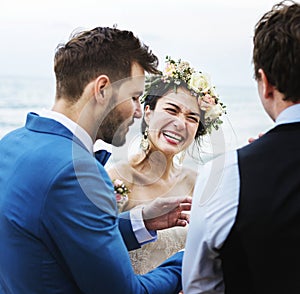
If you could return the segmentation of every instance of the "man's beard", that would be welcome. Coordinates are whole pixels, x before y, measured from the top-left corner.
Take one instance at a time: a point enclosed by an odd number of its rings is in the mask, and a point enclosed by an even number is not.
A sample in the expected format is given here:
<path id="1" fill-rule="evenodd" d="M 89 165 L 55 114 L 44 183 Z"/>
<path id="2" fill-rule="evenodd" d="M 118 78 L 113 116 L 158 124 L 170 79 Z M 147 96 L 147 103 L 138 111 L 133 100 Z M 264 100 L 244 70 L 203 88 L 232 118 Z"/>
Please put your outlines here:
<path id="1" fill-rule="evenodd" d="M 124 126 L 128 120 L 126 119 L 124 120 L 122 111 L 118 110 L 118 104 L 116 104 L 116 100 L 117 100 L 115 95 L 113 95 L 110 100 L 110 102 L 107 109 L 110 110 L 106 115 L 102 121 L 98 130 L 97 139 L 101 139 L 107 143 L 111 144 L 118 147 L 124 145 L 126 141 L 127 127 L 128 126 Z"/>

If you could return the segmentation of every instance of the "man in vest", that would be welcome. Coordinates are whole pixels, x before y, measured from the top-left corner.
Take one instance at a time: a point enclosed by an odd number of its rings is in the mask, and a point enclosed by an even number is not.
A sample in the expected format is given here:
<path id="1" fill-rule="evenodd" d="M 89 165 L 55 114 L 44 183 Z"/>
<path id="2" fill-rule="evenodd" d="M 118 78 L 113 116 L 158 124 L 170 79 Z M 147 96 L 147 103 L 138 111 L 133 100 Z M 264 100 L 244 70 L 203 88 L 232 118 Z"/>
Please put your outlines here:
<path id="1" fill-rule="evenodd" d="M 190 224 L 183 265 L 183 288 L 185 294 L 197 293 L 262 294 L 300 294 L 300 288 L 300 107 L 300 4 L 290 1 L 277 4 L 260 19 L 255 28 L 253 58 L 255 76 L 258 86 L 258 92 L 265 110 L 275 123 L 275 127 L 246 147 L 225 154 L 208 163 L 199 173 L 194 194 Z"/>

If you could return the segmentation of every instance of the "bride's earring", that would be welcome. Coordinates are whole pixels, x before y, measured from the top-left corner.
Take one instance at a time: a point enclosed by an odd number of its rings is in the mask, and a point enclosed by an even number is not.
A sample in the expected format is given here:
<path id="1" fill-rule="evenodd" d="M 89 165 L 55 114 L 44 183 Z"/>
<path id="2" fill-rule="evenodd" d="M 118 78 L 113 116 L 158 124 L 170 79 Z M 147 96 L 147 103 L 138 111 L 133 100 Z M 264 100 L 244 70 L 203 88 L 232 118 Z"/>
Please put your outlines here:
<path id="1" fill-rule="evenodd" d="M 149 148 L 148 132 L 148 127 L 146 127 L 142 138 L 141 141 L 140 146 L 142 150 L 146 152 Z"/>

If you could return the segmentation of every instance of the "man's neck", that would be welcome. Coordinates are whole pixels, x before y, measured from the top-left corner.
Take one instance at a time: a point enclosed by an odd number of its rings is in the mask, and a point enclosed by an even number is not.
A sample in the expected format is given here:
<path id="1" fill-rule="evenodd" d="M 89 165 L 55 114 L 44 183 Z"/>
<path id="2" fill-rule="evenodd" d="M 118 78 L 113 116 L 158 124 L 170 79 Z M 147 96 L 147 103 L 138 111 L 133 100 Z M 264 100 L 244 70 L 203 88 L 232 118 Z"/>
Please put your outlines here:
<path id="1" fill-rule="evenodd" d="M 80 126 L 75 122 L 66 116 L 62 113 L 52 110 L 42 110 L 39 114 L 40 116 L 55 120 L 67 128 L 72 133 L 84 144 L 91 154 L 93 153 L 93 143 L 92 139 L 88 133 Z"/>
<path id="2" fill-rule="evenodd" d="M 93 105 L 90 104 L 93 102 L 86 99 L 80 98 L 74 103 L 69 102 L 67 99 L 61 98 L 56 100 L 51 110 L 62 114 L 72 121 L 78 125 L 87 132 L 92 139 L 94 144 L 96 136 L 95 123 L 93 120 Z"/>

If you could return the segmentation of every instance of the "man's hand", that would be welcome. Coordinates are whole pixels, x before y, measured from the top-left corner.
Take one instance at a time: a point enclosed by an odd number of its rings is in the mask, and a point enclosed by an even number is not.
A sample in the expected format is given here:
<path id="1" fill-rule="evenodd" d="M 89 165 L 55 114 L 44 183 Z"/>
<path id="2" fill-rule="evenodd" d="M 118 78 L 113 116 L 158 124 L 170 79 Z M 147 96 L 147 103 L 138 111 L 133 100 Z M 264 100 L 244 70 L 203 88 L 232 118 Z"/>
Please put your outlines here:
<path id="1" fill-rule="evenodd" d="M 143 218 L 145 226 L 148 230 L 159 230 L 169 228 L 176 226 L 186 226 L 189 221 L 189 213 L 186 212 L 191 210 L 192 197 L 188 196 L 184 196 L 180 197 L 157 198 L 148 204 L 144 206 L 143 211 Z"/>

